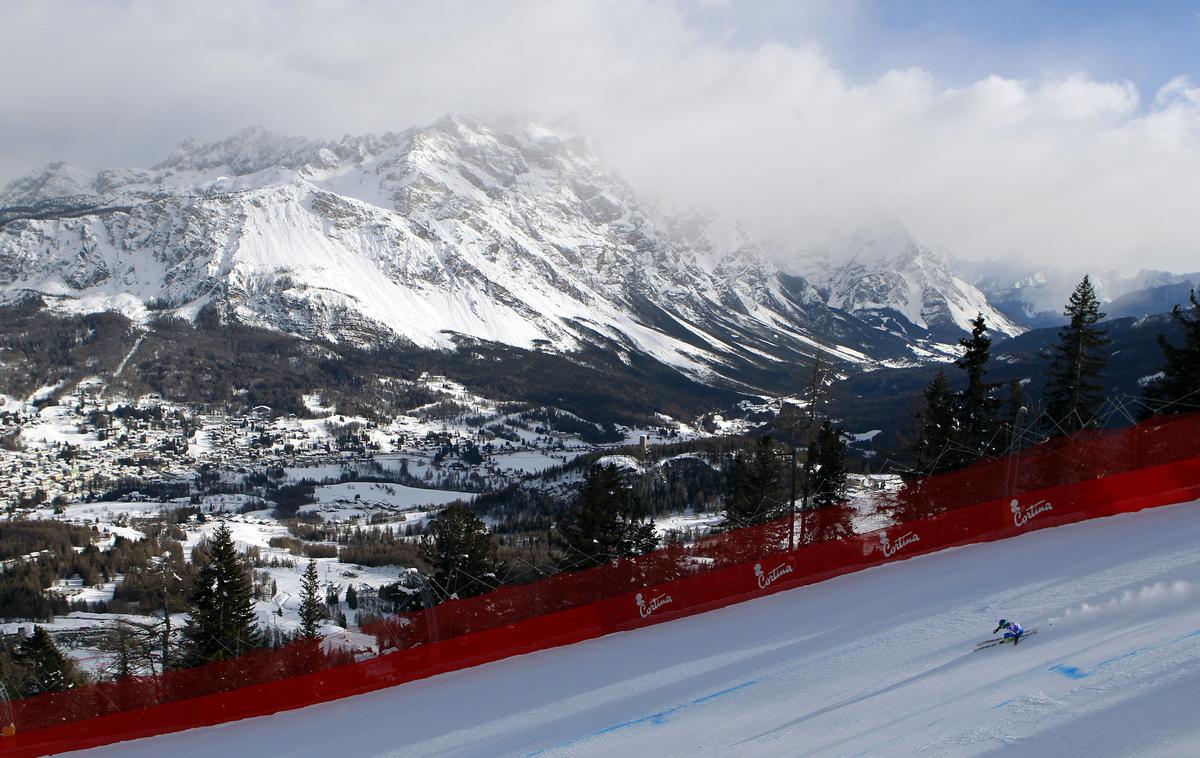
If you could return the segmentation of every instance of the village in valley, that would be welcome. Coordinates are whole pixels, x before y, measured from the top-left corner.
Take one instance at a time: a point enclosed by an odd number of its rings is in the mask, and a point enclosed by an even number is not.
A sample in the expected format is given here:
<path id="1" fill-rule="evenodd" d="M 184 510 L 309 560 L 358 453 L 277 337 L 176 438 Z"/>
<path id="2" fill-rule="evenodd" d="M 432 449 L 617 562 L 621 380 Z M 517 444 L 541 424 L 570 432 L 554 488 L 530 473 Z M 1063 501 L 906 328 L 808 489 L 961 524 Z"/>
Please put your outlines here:
<path id="1" fill-rule="evenodd" d="M 3 558 L 0 573 L 50 565 L 65 573 L 41 588 L 52 603 L 0 627 L 13 645 L 41 624 L 60 647 L 92 674 L 102 676 L 114 665 L 113 625 L 140 630 L 149 637 L 178 633 L 188 619 L 182 603 L 132 590 L 152 583 L 167 561 L 188 568 L 218 528 L 227 528 L 251 568 L 256 612 L 268 638 L 287 640 L 300 625 L 301 581 L 310 560 L 315 564 L 327 607 L 321 633 L 327 644 L 360 656 L 380 653 L 376 639 L 357 630 L 370 619 L 434 602 L 424 581 L 420 545 L 430 519 L 451 504 L 525 490 L 569 502 L 589 465 L 615 464 L 631 482 L 654 480 L 661 491 L 672 468 L 718 470 L 728 454 L 676 451 L 746 432 L 750 423 L 714 415 L 702 420 L 712 433 L 662 416 L 659 426 L 604 428 L 561 410 L 488 400 L 444 377 L 425 374 L 419 380 L 437 399 L 385 422 L 340 414 L 316 393 L 303 396 L 308 414 L 279 413 L 264 405 L 237 412 L 183 407 L 151 393 L 134 398 L 114 397 L 99 380 L 84 380 L 67 392 L 50 386 L 23 400 L 0 398 L 0 490 L 9 523 L 54 521 L 76 530 L 74 554 L 113 556 L 151 537 L 164 558 L 126 559 L 117 574 L 98 559 L 99 574 L 66 573 L 70 559 L 46 549 Z M 699 536 L 721 522 L 721 505 L 714 489 L 711 494 L 680 495 L 656 515 L 658 534 L 671 539 Z M 505 522 L 504 497 L 494 512 L 477 508 L 504 548 L 506 532 L 520 545 L 527 530 Z M 888 477 L 857 478 L 859 487 L 870 492 L 891 484 Z M 510 573 L 529 561 L 512 547 Z M 151 671 L 162 662 L 148 653 L 141 670 Z M 547 532 L 553 521 L 542 518 L 540 531 Z"/>

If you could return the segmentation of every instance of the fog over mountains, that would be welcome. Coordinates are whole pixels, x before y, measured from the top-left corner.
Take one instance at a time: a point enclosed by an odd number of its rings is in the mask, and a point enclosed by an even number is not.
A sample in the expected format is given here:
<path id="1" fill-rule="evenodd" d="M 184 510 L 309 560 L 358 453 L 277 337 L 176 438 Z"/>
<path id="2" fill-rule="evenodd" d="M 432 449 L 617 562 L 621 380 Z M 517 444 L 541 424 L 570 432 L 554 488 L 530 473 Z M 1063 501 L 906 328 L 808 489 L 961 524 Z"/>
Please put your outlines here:
<path id="1" fill-rule="evenodd" d="M 117 310 L 142 322 L 165 312 L 192 319 L 206 306 L 229 319 L 314 339 L 365 345 L 396 339 L 423 347 L 452 347 L 473 339 L 565 354 L 589 346 L 649 356 L 698 380 L 751 388 L 750 373 L 822 356 L 833 362 L 856 366 L 907 365 L 947 355 L 977 312 L 1000 337 L 1052 322 L 1075 276 L 1013 266 L 966 264 L 925 246 L 897 225 L 854 233 L 826 249 L 790 250 L 776 241 L 764 248 L 731 219 L 663 211 L 605 168 L 583 138 L 532 125 L 506 132 L 466 117 L 449 115 L 426 127 L 326 142 L 276 135 L 255 127 L 206 145 L 188 141 L 155 167 L 87 172 L 58 162 L 9 183 L 0 193 L 0 294 L 8 302 L 36 293 L 53 308 L 73 312 Z M 1101 285 L 1110 299 L 1161 286 L 1185 286 L 1189 277 L 1146 273 L 1136 280 Z"/>

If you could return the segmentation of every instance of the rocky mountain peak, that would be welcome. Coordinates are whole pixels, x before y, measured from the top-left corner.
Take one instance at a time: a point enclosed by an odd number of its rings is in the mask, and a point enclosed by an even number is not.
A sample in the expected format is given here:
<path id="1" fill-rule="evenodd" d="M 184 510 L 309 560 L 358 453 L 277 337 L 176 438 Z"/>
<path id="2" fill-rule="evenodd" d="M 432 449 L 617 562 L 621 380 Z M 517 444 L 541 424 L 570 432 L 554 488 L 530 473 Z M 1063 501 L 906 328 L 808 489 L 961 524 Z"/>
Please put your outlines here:
<path id="1" fill-rule="evenodd" d="M 38 169 L 25 176 L 9 182 L 0 192 L 0 207 L 19 206 L 30 206 L 52 199 L 89 194 L 93 189 L 94 177 L 78 167 L 58 160 Z"/>
<path id="2" fill-rule="evenodd" d="M 149 318 L 148 304 L 189 317 L 209 301 L 243 321 L 317 339 L 368 344 L 397 338 L 428 347 L 452 347 L 463 338 L 567 352 L 598 346 L 626 357 L 637 353 L 701 379 L 747 386 L 824 353 L 842 362 L 906 359 L 945 350 L 925 342 L 951 342 L 986 300 L 942 269 L 942 259 L 895 230 L 858 240 L 859 256 L 821 281 L 784 277 L 738 224 L 704 212 L 670 213 L 644 202 L 589 149 L 585 139 L 534 124 L 508 131 L 453 113 L 431 125 L 383 135 L 347 136 L 336 142 L 281 136 L 256 126 L 215 142 L 186 142 L 155 168 L 111 170 L 92 182 L 30 179 L 9 186 L 18 195 L 75 191 L 89 182 L 96 196 L 31 213 L 0 214 L 0 293 L 33 291 L 73 311 L 119 309 L 136 318 Z M 868 320 L 872 313 L 890 308 L 912 320 L 906 330 Z"/>
<path id="3" fill-rule="evenodd" d="M 215 169 L 227 169 L 230 174 L 240 176 L 275 167 L 297 169 L 314 160 L 319 160 L 319 152 L 327 144 L 299 137 L 289 137 L 278 135 L 260 126 L 250 126 L 222 140 L 201 143 L 193 139 L 184 140 L 166 160 L 152 167 L 156 171 L 190 171 L 203 172 Z"/>

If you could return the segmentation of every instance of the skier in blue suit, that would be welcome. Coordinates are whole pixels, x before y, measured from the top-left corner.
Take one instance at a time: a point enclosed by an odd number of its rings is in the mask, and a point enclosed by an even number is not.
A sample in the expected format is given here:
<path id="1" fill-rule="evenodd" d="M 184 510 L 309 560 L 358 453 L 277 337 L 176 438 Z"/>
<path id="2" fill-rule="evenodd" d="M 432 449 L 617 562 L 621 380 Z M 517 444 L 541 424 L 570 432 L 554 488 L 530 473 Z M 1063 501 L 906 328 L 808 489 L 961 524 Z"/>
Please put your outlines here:
<path id="1" fill-rule="evenodd" d="M 1019 641 L 1027 631 L 1019 624 L 1015 622 L 1001 619 L 993 633 L 997 633 L 1002 629 L 1006 630 L 1003 635 L 1004 639 L 1011 639 L 1014 645 L 1019 644 Z"/>

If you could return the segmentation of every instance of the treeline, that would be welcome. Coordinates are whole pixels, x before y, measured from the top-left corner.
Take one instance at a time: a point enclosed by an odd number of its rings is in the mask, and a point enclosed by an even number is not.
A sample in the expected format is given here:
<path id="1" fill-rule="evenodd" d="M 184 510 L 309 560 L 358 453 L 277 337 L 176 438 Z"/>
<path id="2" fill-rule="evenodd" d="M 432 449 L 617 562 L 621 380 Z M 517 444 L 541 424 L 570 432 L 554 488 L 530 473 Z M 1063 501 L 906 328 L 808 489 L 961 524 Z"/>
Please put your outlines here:
<path id="1" fill-rule="evenodd" d="M 291 536 L 270 538 L 270 546 L 286 549 L 295 555 L 311 558 L 337 558 L 343 563 L 373 567 L 393 565 L 415 567 L 421 565 L 422 560 L 414 538 L 422 537 L 427 531 L 422 523 L 368 528 L 327 523 L 321 521 L 292 519 L 285 522 Z"/>
<path id="2" fill-rule="evenodd" d="M 553 407 L 542 407 L 521 413 L 519 418 L 536 423 L 531 430 L 538 434 L 547 434 L 550 430 L 577 436 L 582 440 L 590 444 L 602 444 L 620 441 L 624 437 L 611 421 L 601 424 L 590 422 L 571 413 L 565 412 Z"/>
<path id="3" fill-rule="evenodd" d="M 956 470 L 982 458 L 1000 455 L 1046 439 L 1105 426 L 1113 415 L 1145 417 L 1200 409 L 1200 303 L 1192 292 L 1190 314 L 1177 305 L 1171 317 L 1183 328 L 1183 345 L 1176 345 L 1160 334 L 1158 338 L 1163 361 L 1161 374 L 1146 384 L 1143 395 L 1130 410 L 1110 397 L 1106 376 L 1110 357 L 1107 330 L 1101 323 L 1105 316 L 1089 278 L 1085 276 L 1071 295 L 1064 311 L 1068 323 L 1059 330 L 1057 339 L 1045 354 L 1048 361 L 1041 398 L 1027 397 L 1021 380 L 1013 380 L 1003 387 L 987 380 L 992 341 L 982 314 L 973 321 L 971 335 L 959 341 L 963 351 L 954 364 L 962 372 L 963 388 L 955 392 L 947 372 L 940 371 L 925 390 L 908 475 L 919 476 Z"/>
<path id="4" fill-rule="evenodd" d="M 646 514 L 656 517 L 694 507 L 697 511 L 719 510 L 728 489 L 730 455 L 752 443 L 742 437 L 714 437 L 653 445 L 644 453 L 640 446 L 632 445 L 591 452 L 527 475 L 523 481 L 500 490 L 479 495 L 472 503 L 472 509 L 496 520 L 495 531 L 500 534 L 512 534 L 546 529 L 562 511 L 576 486 L 559 482 L 578 482 L 585 472 L 605 456 L 624 456 L 636 460 L 643 471 L 628 475 Z"/>
<path id="5" fill-rule="evenodd" d="M 37 388 L 62 382 L 67 390 L 87 375 L 111 374 L 127 356 L 129 360 L 115 385 L 133 394 L 155 392 L 167 400 L 238 414 L 263 404 L 279 413 L 311 416 L 302 396 L 319 388 L 326 403 L 335 404 L 342 413 L 380 421 L 444 398 L 439 392 L 415 381 L 424 372 L 450 377 L 478 394 L 498 400 L 556 407 L 599 425 L 581 431 L 598 440 L 613 439 L 613 423 L 642 423 L 661 413 L 683 418 L 739 401 L 739 393 L 703 385 L 648 357 L 633 354 L 627 364 L 617 357 L 616 346 L 589 346 L 570 356 L 474 341 L 457 351 L 429 350 L 374 334 L 371 348 L 309 340 L 238 323 L 234 317 L 213 304 L 202 309 L 195 324 L 163 314 L 151 321 L 144 331 L 116 312 L 73 317 L 50 312 L 39 298 L 31 297 L 17 304 L 0 307 L 0 338 L 10 370 L 3 373 L 0 392 L 25 397 Z"/>
<path id="6" fill-rule="evenodd" d="M 88 679 L 75 663 L 61 652 L 45 629 L 40 626 L 35 626 L 32 633 L 24 639 L 0 641 L 0 682 L 11 698 L 23 698 L 49 692 L 58 692 L 86 683 Z"/>
<path id="7" fill-rule="evenodd" d="M 1159 414 L 1166 415 L 1200 410 L 1200 300 L 1195 290 L 1189 293 L 1190 308 L 1186 309 L 1179 303 L 1172 310 L 1172 317 L 1183 330 L 1183 341 L 1181 345 L 1174 344 L 1163 335 L 1158 335 L 1158 342 L 1163 353 L 1162 376 L 1146 385 L 1144 416 Z"/>
<path id="8" fill-rule="evenodd" d="M 87 375 L 110 375 L 132 346 L 129 319 L 115 313 L 50 316 L 41 297 L 31 296 L 9 305 L 0 306 L 0 344 L 5 356 L 5 370 L 0 373 L 0 393 L 25 398 L 41 387 L 76 381 Z"/>
<path id="9" fill-rule="evenodd" d="M 109 549 L 101 550 L 94 542 L 100 535 L 94 529 L 53 521 L 8 521 L 0 531 L 0 554 L 8 561 L 0 577 L 0 618 L 46 621 L 75 609 L 109 611 L 128 610 L 152 598 L 156 608 L 161 604 L 160 588 L 147 575 L 148 567 L 168 553 L 177 573 L 187 574 L 181 543 L 163 534 L 150 533 L 145 539 L 135 541 L 118 535 Z M 113 600 L 101 607 L 73 604 L 65 594 L 45 591 L 59 580 L 78 576 L 85 587 L 112 581 L 119 575 L 125 578 L 117 584 Z M 180 597 L 178 593 L 166 600 L 176 609 L 180 609 Z"/>
<path id="10" fill-rule="evenodd" d="M 141 566 L 127 574 L 128 590 L 137 596 L 143 613 L 187 611 L 189 619 L 178 636 L 171 633 L 167 618 L 152 623 L 115 619 L 97 646 L 111 655 L 111 664 L 99 672 L 101 678 L 118 678 L 134 674 L 156 674 L 168 669 L 185 668 L 238 657 L 256 649 L 307 640 L 315 642 L 321 635 L 320 622 L 331 615 L 326 594 L 316 581 L 315 563 L 310 561 L 302 580 L 300 629 L 294 634 L 284 635 L 260 628 L 254 609 L 255 582 L 250 557 L 237 552 L 229 529 L 221 524 L 208 539 L 193 549 L 191 565 L 182 565 L 182 550 L 176 542 L 165 556 L 141 556 Z M 45 692 L 65 690 L 88 680 L 59 649 L 45 629 L 36 625 L 33 634 L 22 640 L 9 640 L 0 646 L 0 679 L 14 696 L 27 697 Z M 307 671 L 319 668 L 322 663 L 347 657 L 314 644 L 303 649 L 298 664 Z M 148 547 L 161 547 L 152 536 L 143 541 Z M 113 551 L 129 552 L 125 546 L 117 545 Z M 125 559 L 114 557 L 113 565 Z"/>

